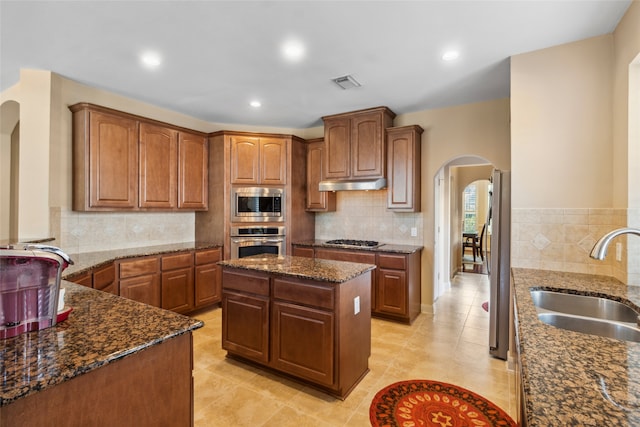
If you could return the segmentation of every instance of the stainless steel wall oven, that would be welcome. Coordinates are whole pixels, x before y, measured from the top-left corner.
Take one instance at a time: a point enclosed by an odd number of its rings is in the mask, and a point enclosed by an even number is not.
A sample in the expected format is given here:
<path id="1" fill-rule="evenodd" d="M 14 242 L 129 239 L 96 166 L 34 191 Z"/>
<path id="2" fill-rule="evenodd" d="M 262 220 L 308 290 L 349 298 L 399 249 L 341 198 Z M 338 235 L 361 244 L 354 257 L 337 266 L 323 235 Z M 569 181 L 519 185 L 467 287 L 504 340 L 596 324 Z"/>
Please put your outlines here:
<path id="1" fill-rule="evenodd" d="M 284 255 L 286 246 L 285 243 L 285 226 L 248 226 L 246 227 L 232 227 L 230 232 L 231 246 L 231 259 L 236 259 L 254 255 L 265 254 Z"/>

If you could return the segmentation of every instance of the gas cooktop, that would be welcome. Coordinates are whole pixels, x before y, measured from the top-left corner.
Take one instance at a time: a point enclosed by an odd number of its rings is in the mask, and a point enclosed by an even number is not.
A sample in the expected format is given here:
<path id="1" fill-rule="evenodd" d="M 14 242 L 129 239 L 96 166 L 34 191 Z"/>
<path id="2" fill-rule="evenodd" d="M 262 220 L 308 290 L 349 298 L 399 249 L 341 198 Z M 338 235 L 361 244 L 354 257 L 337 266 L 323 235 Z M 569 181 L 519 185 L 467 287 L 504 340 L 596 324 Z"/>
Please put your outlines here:
<path id="1" fill-rule="evenodd" d="M 333 240 L 325 241 L 325 244 L 330 245 L 343 246 L 358 247 L 375 248 L 383 245 L 376 241 L 364 240 L 342 239 L 337 239 Z"/>

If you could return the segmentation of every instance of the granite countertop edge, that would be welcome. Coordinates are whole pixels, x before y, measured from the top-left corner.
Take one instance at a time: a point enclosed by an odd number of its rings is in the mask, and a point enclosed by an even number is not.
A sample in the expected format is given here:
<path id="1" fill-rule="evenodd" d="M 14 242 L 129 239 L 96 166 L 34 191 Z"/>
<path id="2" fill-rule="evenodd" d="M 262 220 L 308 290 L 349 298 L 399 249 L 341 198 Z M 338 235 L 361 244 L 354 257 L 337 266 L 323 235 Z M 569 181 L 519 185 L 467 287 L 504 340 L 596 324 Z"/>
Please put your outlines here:
<path id="1" fill-rule="evenodd" d="M 414 245 L 392 244 L 386 244 L 384 243 L 377 247 L 359 247 L 343 245 L 326 244 L 326 240 L 308 240 L 304 241 L 299 241 L 291 243 L 295 246 L 314 247 L 319 247 L 332 249 L 349 250 L 368 252 L 383 252 L 406 254 L 410 254 L 424 249 L 424 246 Z"/>
<path id="2" fill-rule="evenodd" d="M 632 393 L 640 388 L 640 343 L 624 341 L 575 332 L 548 325 L 539 320 L 529 291 L 539 289 L 594 296 L 605 297 L 626 303 L 637 309 L 640 307 L 640 287 L 628 286 L 612 277 L 605 276 L 520 268 L 511 268 L 515 296 L 516 343 L 520 365 L 525 405 L 525 414 L 528 426 L 571 425 L 599 426 L 604 425 L 640 425 L 640 394 Z"/>
<path id="3" fill-rule="evenodd" d="M 61 284 L 66 290 L 65 303 L 73 309 L 67 319 L 51 327 L 2 340 L 0 351 L 3 381 L 0 385 L 0 407 L 8 405 L 20 399 L 50 388 L 77 377 L 204 326 L 200 320 L 85 287 L 64 280 Z M 99 320 L 95 316 L 96 310 L 105 314 Z"/>
<path id="4" fill-rule="evenodd" d="M 229 268 L 233 268 L 266 273 L 287 277 L 293 277 L 297 278 L 332 283 L 343 283 L 376 268 L 374 264 L 367 264 L 351 262 L 327 260 L 293 256 L 270 256 L 259 255 L 252 257 L 247 257 L 239 259 L 218 261 L 218 265 Z"/>
<path id="5" fill-rule="evenodd" d="M 122 259 L 182 252 L 192 250 L 197 250 L 210 249 L 222 247 L 222 245 L 217 243 L 209 242 L 194 241 L 190 242 L 159 245 L 127 248 L 110 250 L 78 253 L 70 253 L 68 254 L 74 263 L 65 270 L 62 277 L 64 279 L 84 273 Z"/>

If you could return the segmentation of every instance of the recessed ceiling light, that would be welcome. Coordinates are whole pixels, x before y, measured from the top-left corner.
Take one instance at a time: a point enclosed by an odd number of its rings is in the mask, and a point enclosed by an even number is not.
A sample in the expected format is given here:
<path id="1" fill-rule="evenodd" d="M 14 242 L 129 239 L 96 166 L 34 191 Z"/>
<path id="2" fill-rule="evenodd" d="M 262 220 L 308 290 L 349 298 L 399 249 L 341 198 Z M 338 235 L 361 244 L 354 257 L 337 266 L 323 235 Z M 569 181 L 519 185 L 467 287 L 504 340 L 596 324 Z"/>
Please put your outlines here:
<path id="1" fill-rule="evenodd" d="M 161 58 L 159 54 L 155 52 L 148 51 L 148 52 L 143 53 L 141 56 L 141 60 L 144 65 L 149 68 L 157 68 L 161 63 Z"/>
<path id="2" fill-rule="evenodd" d="M 305 53 L 305 47 L 300 41 L 296 40 L 289 40 L 282 45 L 281 51 L 284 57 L 289 60 L 293 62 L 299 61 L 304 57 Z"/>
<path id="3" fill-rule="evenodd" d="M 261 107 L 261 102 L 257 100 L 254 100 L 250 102 L 250 106 L 256 108 L 257 108 Z"/>
<path id="4" fill-rule="evenodd" d="M 459 52 L 454 50 L 449 50 L 451 51 L 447 51 L 442 55 L 442 59 L 445 61 L 449 61 L 457 59 L 459 56 Z"/>

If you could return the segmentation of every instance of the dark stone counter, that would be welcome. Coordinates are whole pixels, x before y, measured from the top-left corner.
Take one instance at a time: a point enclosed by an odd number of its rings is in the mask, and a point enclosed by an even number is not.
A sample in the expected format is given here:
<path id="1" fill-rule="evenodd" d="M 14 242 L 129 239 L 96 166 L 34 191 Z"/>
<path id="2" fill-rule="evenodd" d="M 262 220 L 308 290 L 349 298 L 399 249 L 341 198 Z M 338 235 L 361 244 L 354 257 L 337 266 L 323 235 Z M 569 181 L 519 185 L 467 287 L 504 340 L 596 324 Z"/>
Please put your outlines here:
<path id="1" fill-rule="evenodd" d="M 628 286 L 611 277 L 515 268 L 512 272 L 515 294 L 517 337 L 525 401 L 527 426 L 559 426 L 564 425 L 599 426 L 640 426 L 640 343 L 623 341 L 561 329 L 544 323 L 538 319 L 536 310 L 529 290 L 540 289 L 603 297 L 623 302 L 640 311 L 640 287 Z"/>
<path id="2" fill-rule="evenodd" d="M 342 245 L 326 244 L 326 240 L 310 240 L 306 241 L 293 242 L 293 246 L 319 247 L 326 248 L 343 249 L 372 252 L 385 252 L 405 254 L 410 254 L 423 249 L 423 246 L 392 244 L 383 244 L 380 246 L 374 248 L 368 247 L 358 247 Z"/>
<path id="3" fill-rule="evenodd" d="M 140 247 L 85 253 L 74 254 L 72 253 L 68 254 L 71 258 L 74 264 L 69 266 L 63 273 L 63 278 L 65 278 L 88 271 L 93 268 L 108 264 L 120 259 L 138 257 L 152 255 L 166 254 L 191 250 L 196 250 L 220 247 L 221 245 L 209 242 L 190 242 L 186 243 L 180 243 L 163 245 Z"/>
<path id="4" fill-rule="evenodd" d="M 220 261 L 218 264 L 224 267 L 229 267 L 275 274 L 319 281 L 338 283 L 343 283 L 368 271 L 375 269 L 376 265 L 337 261 L 291 256 L 269 256 L 257 255 L 252 257 L 248 257 L 232 260 Z"/>
<path id="5" fill-rule="evenodd" d="M 203 322 L 178 314 L 64 281 L 61 286 L 66 288 L 65 306 L 74 308 L 67 319 L 50 328 L 24 334 L 0 341 L 0 372 L 2 380 L 0 395 L 0 406 L 5 406 L 19 399 L 52 387 L 180 335 L 203 326 Z"/>

